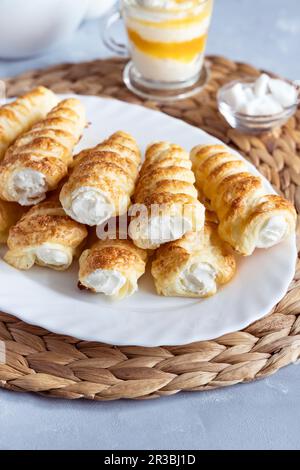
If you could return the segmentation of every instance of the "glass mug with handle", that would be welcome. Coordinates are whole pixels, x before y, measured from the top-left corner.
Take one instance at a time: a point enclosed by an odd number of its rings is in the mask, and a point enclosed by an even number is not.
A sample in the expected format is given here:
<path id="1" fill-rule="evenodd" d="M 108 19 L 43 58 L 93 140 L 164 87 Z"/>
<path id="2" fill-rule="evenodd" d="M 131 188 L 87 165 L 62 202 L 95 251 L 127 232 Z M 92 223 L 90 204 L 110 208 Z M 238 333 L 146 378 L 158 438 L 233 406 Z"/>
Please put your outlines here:
<path id="1" fill-rule="evenodd" d="M 185 98 L 198 93 L 206 82 L 208 74 L 204 62 L 205 48 L 213 7 L 213 0 L 121 0 L 121 9 L 109 18 L 104 33 L 104 44 L 119 55 L 128 55 L 128 50 L 126 45 L 118 43 L 111 34 L 111 26 L 122 18 L 124 20 L 128 41 L 130 61 L 124 69 L 124 82 L 129 89 L 138 95 L 146 98 L 167 101 Z"/>

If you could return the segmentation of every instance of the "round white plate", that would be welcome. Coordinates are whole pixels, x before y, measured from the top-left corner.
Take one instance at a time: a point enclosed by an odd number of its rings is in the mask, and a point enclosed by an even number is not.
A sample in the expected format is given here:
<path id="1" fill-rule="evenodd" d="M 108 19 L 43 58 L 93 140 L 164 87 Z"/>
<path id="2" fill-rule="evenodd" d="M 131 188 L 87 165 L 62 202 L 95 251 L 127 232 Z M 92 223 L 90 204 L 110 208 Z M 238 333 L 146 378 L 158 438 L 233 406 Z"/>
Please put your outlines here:
<path id="1" fill-rule="evenodd" d="M 291 239 L 269 250 L 257 250 L 252 257 L 238 259 L 238 270 L 234 279 L 215 296 L 205 300 L 177 298 L 167 298 L 156 295 L 152 279 L 148 272 L 139 282 L 140 289 L 135 295 L 122 301 L 112 301 L 103 296 L 80 291 L 77 287 L 77 277 L 78 265 L 76 261 L 69 272 L 57 272 L 44 268 L 36 267 L 27 272 L 18 271 L 0 260 L 0 309 L 18 317 L 26 322 L 40 326 L 57 333 L 74 336 L 81 339 L 97 341 L 120 345 L 139 345 L 143 346 L 176 345 L 202 340 L 209 340 L 229 332 L 240 330 L 269 312 L 274 305 L 283 297 L 293 277 L 297 253 L 294 236 Z M 188 150 L 197 144 L 220 142 L 204 132 L 181 121 L 155 111 L 109 99 L 81 96 L 80 98 L 87 107 L 88 119 L 91 123 L 77 150 L 95 145 L 114 131 L 121 129 L 133 133 L 143 148 L 154 140 L 168 140 L 181 145 Z M 270 184 L 265 180 L 266 187 L 272 192 Z M 254 167 L 248 165 L 252 172 L 257 173 Z"/>

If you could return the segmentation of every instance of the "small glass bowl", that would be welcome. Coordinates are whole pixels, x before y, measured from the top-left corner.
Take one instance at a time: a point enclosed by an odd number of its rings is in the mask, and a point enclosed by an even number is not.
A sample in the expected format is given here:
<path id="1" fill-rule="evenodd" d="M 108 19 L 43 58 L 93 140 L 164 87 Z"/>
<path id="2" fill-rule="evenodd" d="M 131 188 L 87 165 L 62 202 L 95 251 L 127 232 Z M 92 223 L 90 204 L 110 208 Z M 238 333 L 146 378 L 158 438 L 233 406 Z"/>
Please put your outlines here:
<path id="1" fill-rule="evenodd" d="M 291 106 L 278 113 L 270 115 L 254 116 L 241 113 L 234 110 L 229 104 L 225 102 L 224 96 L 226 92 L 236 84 L 254 84 L 254 79 L 246 79 L 244 80 L 238 80 L 232 81 L 220 88 L 217 95 L 218 106 L 219 110 L 231 127 L 239 130 L 244 133 L 253 134 L 257 134 L 270 131 L 276 127 L 280 127 L 288 121 L 288 119 L 294 115 L 300 102 L 299 97 L 299 87 L 294 84 L 298 94 L 298 100 Z"/>

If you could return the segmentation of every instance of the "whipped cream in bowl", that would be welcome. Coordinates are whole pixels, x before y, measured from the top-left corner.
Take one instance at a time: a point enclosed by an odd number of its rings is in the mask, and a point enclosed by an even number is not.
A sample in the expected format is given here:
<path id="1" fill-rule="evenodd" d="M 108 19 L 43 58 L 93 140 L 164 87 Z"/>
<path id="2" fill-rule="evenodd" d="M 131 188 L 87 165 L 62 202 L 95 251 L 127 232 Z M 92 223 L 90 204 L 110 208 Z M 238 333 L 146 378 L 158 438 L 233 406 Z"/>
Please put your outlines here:
<path id="1" fill-rule="evenodd" d="M 273 128 L 282 126 L 297 110 L 299 102 L 300 88 L 297 84 L 283 80 L 272 78 L 268 74 L 263 74 L 254 81 L 252 77 L 241 81 L 236 80 L 226 84 L 219 90 L 217 96 L 219 111 L 231 126 L 244 132 L 252 133 L 256 134 L 272 130 Z"/>

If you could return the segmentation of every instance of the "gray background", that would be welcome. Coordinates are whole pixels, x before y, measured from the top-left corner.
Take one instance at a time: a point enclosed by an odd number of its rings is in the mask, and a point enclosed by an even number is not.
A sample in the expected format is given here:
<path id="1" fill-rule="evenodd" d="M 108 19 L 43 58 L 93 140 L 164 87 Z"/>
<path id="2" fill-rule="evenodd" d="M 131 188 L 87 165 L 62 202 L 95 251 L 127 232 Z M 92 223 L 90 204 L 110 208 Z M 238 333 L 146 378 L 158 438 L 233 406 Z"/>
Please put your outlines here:
<path id="1" fill-rule="evenodd" d="M 205 393 L 184 394 L 152 401 L 92 403 L 83 401 L 71 402 L 9 392 L 0 390 L 0 449 L 209 449 L 300 449 L 300 426 L 299 422 L 300 390 L 300 375 L 298 366 L 290 366 L 263 381 Z M 222 54 L 234 59 L 249 62 L 259 67 L 275 71 L 292 79 L 300 79 L 300 0 L 217 0 L 208 48 L 209 53 Z M 39 58 L 23 61 L 0 61 L 0 76 L 14 75 L 28 69 L 66 61 L 81 61 L 109 55 L 101 44 L 100 37 L 101 22 L 94 21 L 84 24 L 68 44 L 62 45 Z"/>

